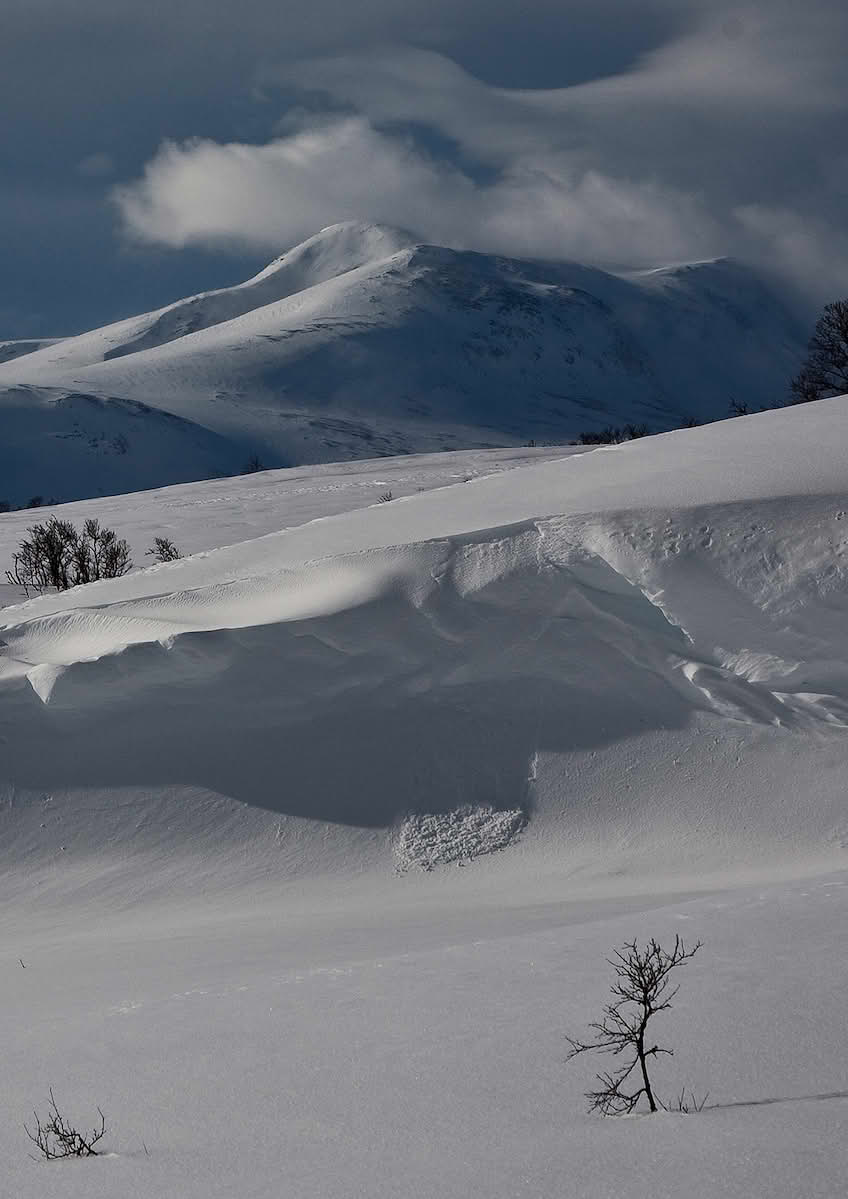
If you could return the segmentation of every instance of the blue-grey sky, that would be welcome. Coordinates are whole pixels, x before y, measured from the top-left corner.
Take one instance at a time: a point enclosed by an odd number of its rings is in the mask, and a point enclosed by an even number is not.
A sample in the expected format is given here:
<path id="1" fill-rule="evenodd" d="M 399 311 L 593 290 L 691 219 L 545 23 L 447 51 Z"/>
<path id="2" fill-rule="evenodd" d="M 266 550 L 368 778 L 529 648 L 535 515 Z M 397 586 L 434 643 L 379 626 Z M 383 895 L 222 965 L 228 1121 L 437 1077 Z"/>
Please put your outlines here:
<path id="1" fill-rule="evenodd" d="M 522 0 L 187 0 L 4 0 L 0 61 L 0 337 L 70 333 L 244 276 L 289 245 L 337 219 L 373 219 L 408 227 L 430 240 L 503 253 L 576 258 L 599 263 L 645 265 L 732 252 L 768 268 L 813 302 L 848 291 L 848 145 L 846 141 L 848 6 L 835 0 Z"/>

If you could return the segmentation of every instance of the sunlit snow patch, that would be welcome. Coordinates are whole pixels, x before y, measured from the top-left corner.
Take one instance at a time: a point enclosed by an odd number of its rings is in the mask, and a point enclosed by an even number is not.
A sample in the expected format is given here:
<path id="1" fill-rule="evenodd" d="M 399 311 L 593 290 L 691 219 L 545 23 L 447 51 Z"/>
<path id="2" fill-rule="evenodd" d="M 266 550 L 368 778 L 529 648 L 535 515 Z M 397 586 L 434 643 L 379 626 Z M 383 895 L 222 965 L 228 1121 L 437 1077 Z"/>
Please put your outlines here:
<path id="1" fill-rule="evenodd" d="M 497 810 L 487 805 L 465 805 L 446 813 L 409 814 L 403 821 L 396 837 L 394 848 L 398 874 L 413 869 L 430 870 L 436 865 L 454 862 L 462 864 L 477 857 L 503 849 L 519 835 L 528 820 L 522 809 Z"/>

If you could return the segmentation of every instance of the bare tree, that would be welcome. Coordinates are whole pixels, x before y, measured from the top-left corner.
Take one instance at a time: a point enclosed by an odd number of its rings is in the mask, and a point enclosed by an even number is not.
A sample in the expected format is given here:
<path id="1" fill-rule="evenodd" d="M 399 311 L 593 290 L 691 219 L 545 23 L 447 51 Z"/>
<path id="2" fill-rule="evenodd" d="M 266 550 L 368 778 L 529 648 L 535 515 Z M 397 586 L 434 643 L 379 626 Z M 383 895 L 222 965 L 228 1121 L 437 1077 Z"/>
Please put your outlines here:
<path id="1" fill-rule="evenodd" d="M 673 1050 L 655 1044 L 650 1047 L 647 1032 L 651 1017 L 669 1009 L 679 987 L 670 988 L 669 977 L 672 970 L 690 960 L 702 945 L 699 940 L 691 950 L 686 950 L 683 940 L 677 935 L 672 951 L 664 950 L 653 937 L 642 950 L 635 941 L 626 944 L 608 960 L 617 977 L 611 987 L 612 1001 L 605 1006 L 602 1020 L 589 1025 L 595 1036 L 590 1042 L 567 1038 L 571 1047 L 567 1060 L 591 1051 L 617 1056 L 626 1053 L 630 1059 L 616 1070 L 600 1072 L 597 1076 L 598 1088 L 586 1093 L 590 1111 L 598 1111 L 605 1115 L 627 1114 L 634 1111 L 643 1095 L 652 1113 L 660 1107 L 648 1073 L 648 1059 L 662 1055 L 673 1055 Z M 635 1072 L 636 1077 L 626 1086 Z"/>
<path id="2" fill-rule="evenodd" d="M 796 403 L 808 402 L 848 392 L 848 298 L 826 304 L 816 324 L 813 335 L 808 345 L 807 359 L 798 375 L 792 382 L 791 387 Z"/>
<path id="3" fill-rule="evenodd" d="M 70 1157 L 96 1156 L 98 1151 L 93 1147 L 104 1137 L 106 1129 L 104 1113 L 98 1108 L 101 1123 L 88 1133 L 82 1133 L 72 1126 L 58 1108 L 52 1089 L 49 1090 L 50 1100 L 48 1115 L 43 1119 L 34 1111 L 35 1127 L 32 1131 L 25 1123 L 24 1128 L 28 1137 L 37 1147 L 45 1160 L 52 1160 Z"/>

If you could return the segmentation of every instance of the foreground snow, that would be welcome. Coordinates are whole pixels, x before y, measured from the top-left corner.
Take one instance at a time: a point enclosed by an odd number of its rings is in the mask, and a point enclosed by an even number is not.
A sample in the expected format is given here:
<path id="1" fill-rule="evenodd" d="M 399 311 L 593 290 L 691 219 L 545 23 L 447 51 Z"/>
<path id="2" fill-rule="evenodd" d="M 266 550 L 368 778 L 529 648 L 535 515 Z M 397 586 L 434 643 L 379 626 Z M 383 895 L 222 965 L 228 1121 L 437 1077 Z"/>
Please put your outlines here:
<path id="1" fill-rule="evenodd" d="M 848 1166 L 844 998 L 848 975 L 848 887 L 844 876 L 660 903 L 582 904 L 565 898 L 546 908 L 479 906 L 468 868 L 441 889 L 432 874 L 401 880 L 402 894 L 373 891 L 367 904 L 342 893 L 336 908 L 307 914 L 286 894 L 265 907 L 251 900 L 119 919 L 102 913 L 57 913 L 50 931 L 36 932 L 21 917 L 4 929 L 7 963 L 2 982 L 5 1057 L 0 1126 L 6 1192 L 18 1199 L 236 1199 L 269 1199 L 281 1194 L 395 1199 L 399 1196 L 588 1199 L 625 1195 L 680 1199 L 838 1199 Z M 684 1085 L 711 1096 L 701 1115 L 604 1119 L 586 1115 L 582 1093 L 591 1083 L 591 1062 L 565 1064 L 564 1032 L 582 1031 L 606 995 L 608 950 L 633 936 L 671 938 L 678 932 L 705 942 L 661 1031 L 676 1055 L 656 1072 L 661 1092 L 669 1097 Z M 63 1105 L 85 1121 L 100 1102 L 109 1123 L 105 1159 L 46 1165 L 30 1161 L 20 1123 L 52 1084 Z"/>
<path id="2" fill-rule="evenodd" d="M 848 737 L 846 398 L 553 460 L 526 450 L 520 463 L 464 455 L 241 480 L 236 504 L 222 482 L 78 506 L 145 544 L 156 520 L 195 557 L 0 611 L 2 1006 L 7 1054 L 0 1141 L 15 1196 L 270 1196 L 279 1194 L 463 1196 L 837 1196 L 843 1187 L 848 1069 L 844 1041 L 848 876 Z M 564 1037 L 597 1015 L 609 980 L 604 958 L 623 940 L 676 934 L 705 940 L 666 1026 L 677 1055 L 659 1067 L 660 1092 L 711 1092 L 703 1114 L 604 1121 L 582 1114 L 592 1062 L 565 1063 Z M 52 1167 L 28 1162 L 20 1121 L 50 1086 L 81 1121 L 103 1106 L 115 1157 Z M 23 513 L 0 518 L 1 545 L 13 545 Z M 378 488 L 408 495 L 379 505 Z"/>

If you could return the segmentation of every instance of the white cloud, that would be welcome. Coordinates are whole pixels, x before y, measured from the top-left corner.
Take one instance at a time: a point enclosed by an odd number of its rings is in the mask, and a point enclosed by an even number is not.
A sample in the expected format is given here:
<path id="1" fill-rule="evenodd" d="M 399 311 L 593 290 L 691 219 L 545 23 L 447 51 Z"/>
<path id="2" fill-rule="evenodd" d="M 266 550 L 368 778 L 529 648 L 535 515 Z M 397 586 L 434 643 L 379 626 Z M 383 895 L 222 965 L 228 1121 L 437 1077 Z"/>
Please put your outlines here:
<path id="1" fill-rule="evenodd" d="M 430 163 L 403 141 L 382 136 L 360 117 L 324 122 L 260 146 L 233 143 L 221 145 L 207 140 L 165 144 L 147 167 L 142 181 L 116 189 L 115 196 L 129 229 L 139 238 L 175 246 L 228 238 L 251 246 L 278 247 L 336 221 L 357 218 L 372 220 L 420 225 L 433 207 L 440 208 L 445 189 L 463 205 L 470 186 L 461 173 Z"/>
<path id="2" fill-rule="evenodd" d="M 345 219 L 376 220 L 413 229 L 429 241 L 499 252 L 641 265 L 730 253 L 753 258 L 801 282 L 810 290 L 825 289 L 848 265 L 848 248 L 839 230 L 839 211 L 827 204 L 846 107 L 839 34 L 848 32 L 848 14 L 812 3 L 802 15 L 787 1 L 735 6 L 693 1 L 694 25 L 619 74 L 578 86 L 544 90 L 507 89 L 484 84 L 441 53 L 405 47 L 349 53 L 286 65 L 264 75 L 297 90 L 320 112 L 280 124 L 279 136 L 262 145 L 201 140 L 163 145 L 139 180 L 114 191 L 127 228 L 136 237 L 173 246 L 226 241 L 276 251 L 328 224 Z M 327 117 L 328 104 L 355 114 Z M 416 142 L 396 131 L 405 127 L 419 130 Z"/>
<path id="3" fill-rule="evenodd" d="M 261 146 L 200 141 L 164 145 L 137 183 L 117 189 L 115 195 L 129 230 L 138 238 L 177 247 L 226 239 L 275 251 L 328 224 L 345 219 L 373 220 L 410 228 L 430 241 L 505 253 L 646 262 L 682 257 L 696 244 L 699 253 L 714 252 L 719 242 L 718 229 L 692 198 L 649 182 L 614 179 L 595 171 L 578 172 L 566 163 L 543 167 L 521 162 L 483 185 L 453 166 L 428 158 L 405 139 L 378 132 L 360 117 L 321 122 Z"/>

